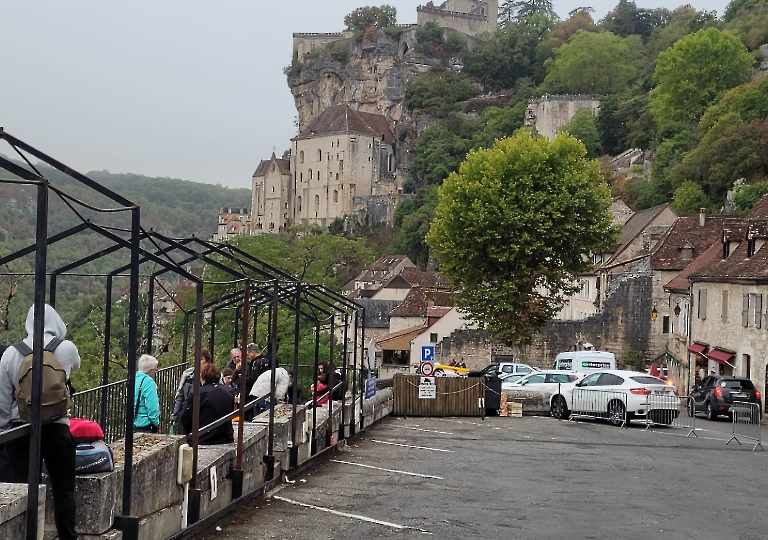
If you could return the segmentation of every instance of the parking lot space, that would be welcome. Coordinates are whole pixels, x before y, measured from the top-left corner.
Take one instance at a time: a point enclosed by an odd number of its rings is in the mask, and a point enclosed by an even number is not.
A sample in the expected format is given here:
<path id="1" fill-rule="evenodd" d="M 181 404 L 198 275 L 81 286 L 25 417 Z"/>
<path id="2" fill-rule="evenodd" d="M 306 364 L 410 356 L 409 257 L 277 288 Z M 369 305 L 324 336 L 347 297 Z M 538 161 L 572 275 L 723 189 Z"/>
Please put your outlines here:
<path id="1" fill-rule="evenodd" d="M 390 418 L 351 440 L 343 451 L 331 453 L 263 499 L 220 521 L 206 539 L 237 538 L 291 538 L 314 539 L 379 538 L 512 538 L 521 539 L 594 538 L 761 538 L 768 524 L 764 511 L 763 471 L 768 465 L 768 452 L 750 452 L 751 446 L 724 445 L 730 434 L 730 423 L 697 421 L 697 438 L 687 438 L 678 430 L 657 427 L 647 433 L 642 424 L 630 424 L 629 429 L 616 428 L 600 422 L 566 422 L 543 417 L 505 418 Z"/>

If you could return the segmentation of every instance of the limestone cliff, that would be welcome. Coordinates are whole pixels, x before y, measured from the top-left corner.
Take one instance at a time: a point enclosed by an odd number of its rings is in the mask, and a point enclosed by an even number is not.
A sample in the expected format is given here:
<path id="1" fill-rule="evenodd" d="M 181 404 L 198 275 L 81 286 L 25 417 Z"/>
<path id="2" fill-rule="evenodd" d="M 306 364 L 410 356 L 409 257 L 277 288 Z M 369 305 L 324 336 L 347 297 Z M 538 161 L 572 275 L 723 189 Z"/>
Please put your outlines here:
<path id="1" fill-rule="evenodd" d="M 372 113 L 384 114 L 396 122 L 401 120 L 403 113 L 402 106 L 405 84 L 412 76 L 428 71 L 436 61 L 411 52 L 415 29 L 404 29 L 398 38 L 393 38 L 384 32 L 379 32 L 371 39 L 364 39 L 360 44 L 351 39 L 344 40 L 349 52 L 346 61 L 335 60 L 332 55 L 321 52 L 316 58 L 304 60 L 300 72 L 288 74 L 288 84 L 294 97 L 300 126 L 305 126 L 328 107 L 346 103 L 356 110 Z"/>

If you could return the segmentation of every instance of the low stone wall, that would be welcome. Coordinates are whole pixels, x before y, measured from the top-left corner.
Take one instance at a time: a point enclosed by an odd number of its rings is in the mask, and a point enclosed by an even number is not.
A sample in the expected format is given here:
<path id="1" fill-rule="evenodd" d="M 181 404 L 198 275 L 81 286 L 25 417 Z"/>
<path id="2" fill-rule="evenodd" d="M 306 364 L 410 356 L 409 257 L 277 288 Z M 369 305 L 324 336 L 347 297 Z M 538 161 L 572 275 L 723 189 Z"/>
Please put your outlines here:
<path id="1" fill-rule="evenodd" d="M 134 448 L 132 479 L 131 515 L 139 517 L 139 538 L 149 540 L 168 538 L 181 531 L 184 488 L 176 483 L 179 447 L 186 439 L 181 436 L 138 434 L 135 440 L 144 442 Z M 116 466 L 113 472 L 79 476 L 76 482 L 77 530 L 82 540 L 121 540 L 122 532 L 113 529 L 114 516 L 122 514 L 123 467 L 122 460 L 124 441 L 119 441 L 111 446 L 116 455 Z M 291 433 L 292 405 L 279 405 L 275 410 L 273 449 L 276 478 L 290 469 L 290 451 L 295 444 L 298 448 L 298 466 L 307 461 L 327 446 L 328 406 L 317 408 L 314 455 L 311 446 L 312 426 L 311 406 L 297 405 L 297 423 L 295 432 Z M 232 502 L 232 481 L 226 477 L 235 466 L 237 444 L 199 445 L 197 485 L 200 490 L 200 518 L 204 519 Z M 256 491 L 264 484 L 267 470 L 265 458 L 268 451 L 268 432 L 269 412 L 265 412 L 243 426 L 243 496 Z M 334 402 L 331 423 L 331 444 L 336 445 L 340 430 L 347 437 L 353 424 L 356 431 L 368 426 L 390 414 L 393 409 L 392 389 L 383 389 L 362 403 L 362 426 L 360 422 L 360 404 Z M 23 538 L 26 527 L 26 485 L 0 484 L 0 538 Z M 44 528 L 46 539 L 55 535 L 50 489 L 42 489 L 40 503 L 41 537 Z M 212 498 L 210 469 L 216 468 L 217 483 L 216 497 Z M 342 430 L 342 408 L 344 408 L 344 424 Z"/>

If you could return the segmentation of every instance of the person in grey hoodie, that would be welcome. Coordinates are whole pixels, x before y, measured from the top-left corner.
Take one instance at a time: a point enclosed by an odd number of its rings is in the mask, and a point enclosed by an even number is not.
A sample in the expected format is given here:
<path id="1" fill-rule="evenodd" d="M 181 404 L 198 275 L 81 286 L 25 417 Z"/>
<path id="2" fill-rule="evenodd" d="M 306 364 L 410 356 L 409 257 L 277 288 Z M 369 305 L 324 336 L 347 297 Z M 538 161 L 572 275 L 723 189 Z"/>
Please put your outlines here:
<path id="1" fill-rule="evenodd" d="M 41 458 L 45 460 L 52 487 L 55 522 L 59 539 L 64 540 L 76 539 L 75 523 L 76 519 L 75 488 L 75 444 L 69 429 L 69 414 L 57 421 L 41 426 Z M 4 352 L 0 361 L 0 431 L 5 431 L 22 424 L 15 401 L 15 390 L 18 383 L 18 372 L 24 356 L 12 345 Z M 24 483 L 28 482 L 29 466 L 29 435 L 9 441 L 6 445 L 10 460 L 13 465 L 14 483 Z M 81 361 L 77 348 L 71 341 L 63 340 L 53 353 L 67 374 L 67 378 L 80 367 Z M 46 304 L 44 314 L 44 346 L 55 337 L 64 339 L 67 332 L 66 325 L 52 306 Z M 23 340 L 31 349 L 33 346 L 34 318 L 34 305 L 28 312 L 25 327 L 28 336 Z"/>

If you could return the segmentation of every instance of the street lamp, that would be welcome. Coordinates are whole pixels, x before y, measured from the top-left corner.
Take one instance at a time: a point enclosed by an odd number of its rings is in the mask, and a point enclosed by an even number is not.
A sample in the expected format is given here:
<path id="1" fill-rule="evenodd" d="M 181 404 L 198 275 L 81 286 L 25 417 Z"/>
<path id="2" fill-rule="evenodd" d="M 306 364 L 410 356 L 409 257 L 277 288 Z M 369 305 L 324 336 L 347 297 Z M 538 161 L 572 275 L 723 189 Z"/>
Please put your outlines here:
<path id="1" fill-rule="evenodd" d="M 658 312 L 656 308 L 656 302 L 654 302 L 652 311 L 651 312 L 651 316 L 652 320 L 656 321 L 658 314 Z"/>

